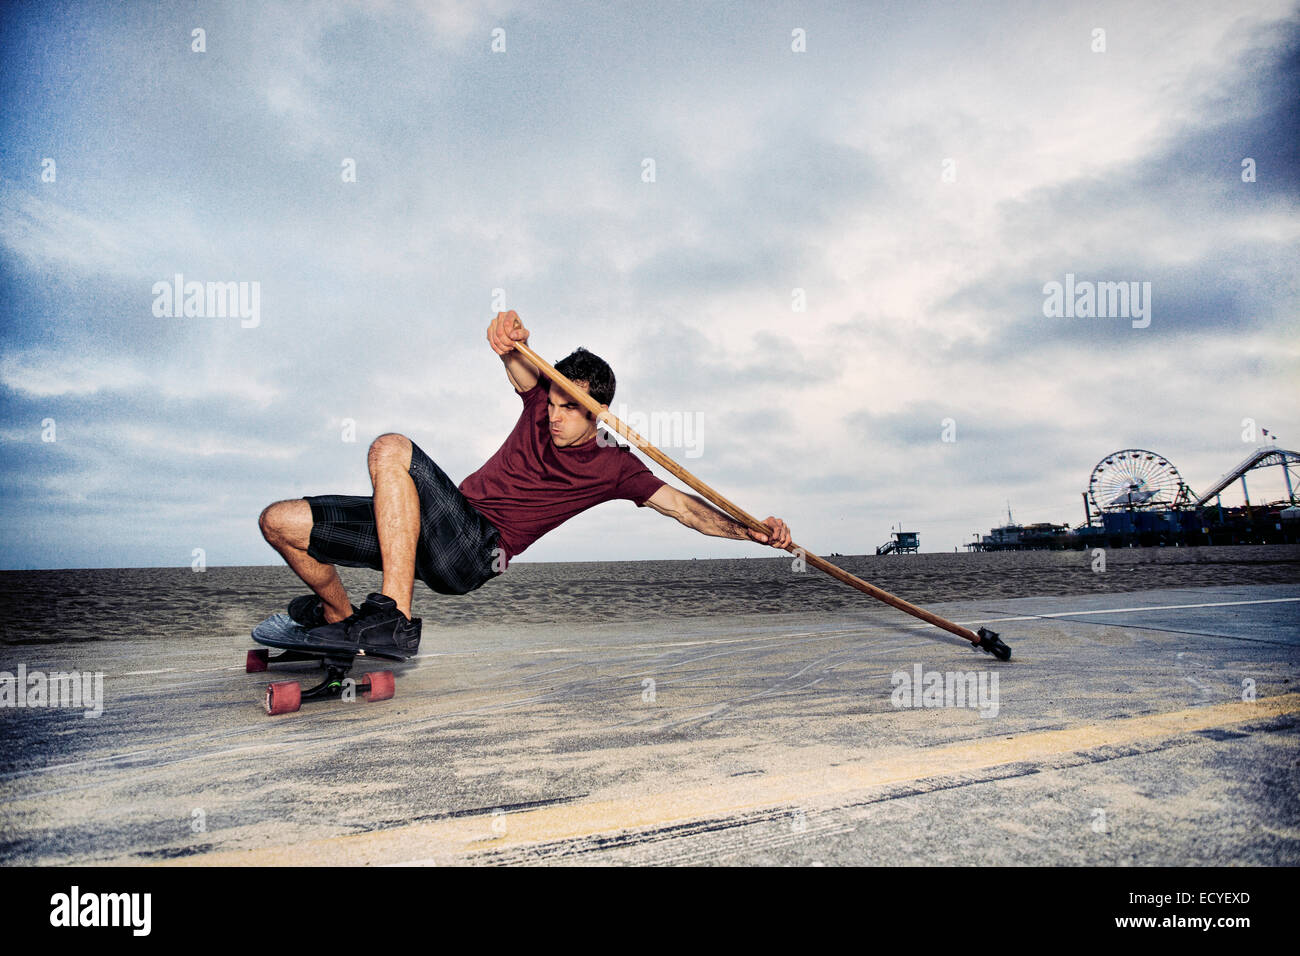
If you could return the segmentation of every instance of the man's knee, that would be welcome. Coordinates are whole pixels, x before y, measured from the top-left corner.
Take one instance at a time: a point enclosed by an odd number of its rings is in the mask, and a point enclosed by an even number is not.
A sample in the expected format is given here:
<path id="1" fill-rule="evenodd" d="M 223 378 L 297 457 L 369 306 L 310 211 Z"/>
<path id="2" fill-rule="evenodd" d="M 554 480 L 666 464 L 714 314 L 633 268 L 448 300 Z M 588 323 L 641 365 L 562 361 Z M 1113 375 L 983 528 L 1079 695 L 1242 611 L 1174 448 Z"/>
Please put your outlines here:
<path id="1" fill-rule="evenodd" d="M 259 527 L 265 539 L 274 546 L 284 544 L 304 550 L 309 546 L 311 529 L 313 524 L 310 506 L 303 498 L 276 502 L 264 509 L 259 517 Z"/>
<path id="2" fill-rule="evenodd" d="M 368 463 L 372 473 L 376 468 L 391 465 L 396 465 L 407 471 L 411 467 L 412 443 L 403 435 L 395 433 L 386 433 L 375 439 L 370 445 Z"/>

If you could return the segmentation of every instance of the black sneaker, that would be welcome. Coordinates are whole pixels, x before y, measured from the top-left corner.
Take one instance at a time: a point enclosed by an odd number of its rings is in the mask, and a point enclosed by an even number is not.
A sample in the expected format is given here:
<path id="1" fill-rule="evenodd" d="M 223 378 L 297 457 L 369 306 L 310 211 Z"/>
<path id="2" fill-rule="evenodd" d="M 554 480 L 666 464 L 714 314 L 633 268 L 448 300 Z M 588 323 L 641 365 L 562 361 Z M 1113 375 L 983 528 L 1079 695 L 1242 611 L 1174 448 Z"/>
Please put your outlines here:
<path id="1" fill-rule="evenodd" d="M 288 606 L 287 612 L 290 618 L 305 629 L 310 629 L 321 626 L 327 623 L 324 614 L 324 603 L 320 597 L 313 593 L 294 598 Z M 358 610 L 355 605 L 350 605 L 354 615 Z"/>
<path id="2" fill-rule="evenodd" d="M 357 652 L 404 659 L 417 654 L 420 639 L 421 618 L 409 619 L 398 610 L 394 601 L 381 593 L 370 593 L 357 612 L 342 621 L 309 629 L 304 642 L 309 646 L 348 653 Z"/>

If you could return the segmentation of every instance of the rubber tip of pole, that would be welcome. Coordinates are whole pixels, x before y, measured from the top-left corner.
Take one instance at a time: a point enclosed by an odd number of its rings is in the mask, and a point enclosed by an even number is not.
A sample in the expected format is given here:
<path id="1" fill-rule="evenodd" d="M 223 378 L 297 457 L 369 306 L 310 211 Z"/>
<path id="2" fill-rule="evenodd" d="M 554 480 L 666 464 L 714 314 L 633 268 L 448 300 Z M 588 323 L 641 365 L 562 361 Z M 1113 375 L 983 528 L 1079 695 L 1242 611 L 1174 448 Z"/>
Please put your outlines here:
<path id="1" fill-rule="evenodd" d="M 1011 658 L 1011 650 L 1005 643 L 1001 641 L 998 634 L 985 628 L 980 628 L 976 635 L 981 639 L 974 646 L 979 647 L 999 659 L 1005 661 Z"/>

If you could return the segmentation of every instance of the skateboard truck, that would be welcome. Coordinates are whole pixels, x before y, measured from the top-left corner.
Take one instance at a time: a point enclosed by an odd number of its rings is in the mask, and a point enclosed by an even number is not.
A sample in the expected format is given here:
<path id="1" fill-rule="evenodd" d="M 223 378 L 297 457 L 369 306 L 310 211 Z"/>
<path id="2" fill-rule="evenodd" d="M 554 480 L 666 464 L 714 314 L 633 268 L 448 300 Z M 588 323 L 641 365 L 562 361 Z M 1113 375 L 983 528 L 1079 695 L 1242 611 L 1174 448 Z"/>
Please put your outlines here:
<path id="1" fill-rule="evenodd" d="M 1001 641 L 998 634 L 982 626 L 977 633 L 979 640 L 975 642 L 973 646 L 977 647 L 1004 661 L 1009 660 L 1011 656 L 1011 649 Z"/>
<path id="2" fill-rule="evenodd" d="M 326 673 L 323 681 L 304 691 L 298 681 L 277 681 L 267 685 L 264 703 L 266 714 L 273 715 L 298 711 L 303 701 L 342 697 L 346 687 L 347 676 L 355 662 L 355 656 L 348 654 L 334 655 L 300 651 L 289 649 L 271 657 L 266 647 L 248 650 L 246 661 L 246 672 L 250 673 L 266 671 L 270 663 L 317 660 Z M 367 701 L 389 700 L 394 694 L 394 674 L 386 670 L 368 673 L 355 681 L 355 690 Z"/>

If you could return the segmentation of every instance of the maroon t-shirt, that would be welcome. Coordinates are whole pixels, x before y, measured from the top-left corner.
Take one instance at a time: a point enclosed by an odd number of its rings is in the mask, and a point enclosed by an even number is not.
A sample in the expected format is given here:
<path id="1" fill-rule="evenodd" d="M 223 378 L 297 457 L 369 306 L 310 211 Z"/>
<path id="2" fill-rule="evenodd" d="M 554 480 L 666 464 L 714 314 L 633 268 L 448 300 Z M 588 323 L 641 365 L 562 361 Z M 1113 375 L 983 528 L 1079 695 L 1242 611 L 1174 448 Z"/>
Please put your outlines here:
<path id="1" fill-rule="evenodd" d="M 502 446 L 480 469 L 464 479 L 459 488 L 469 502 L 497 528 L 508 562 L 541 536 L 581 512 L 610 499 L 630 499 L 639 507 L 664 485 L 625 445 L 601 445 L 596 437 L 580 445 L 557 449 L 550 437 L 548 411 L 549 382 L 543 377 L 535 387 L 519 394 L 524 404 L 523 412 Z"/>

